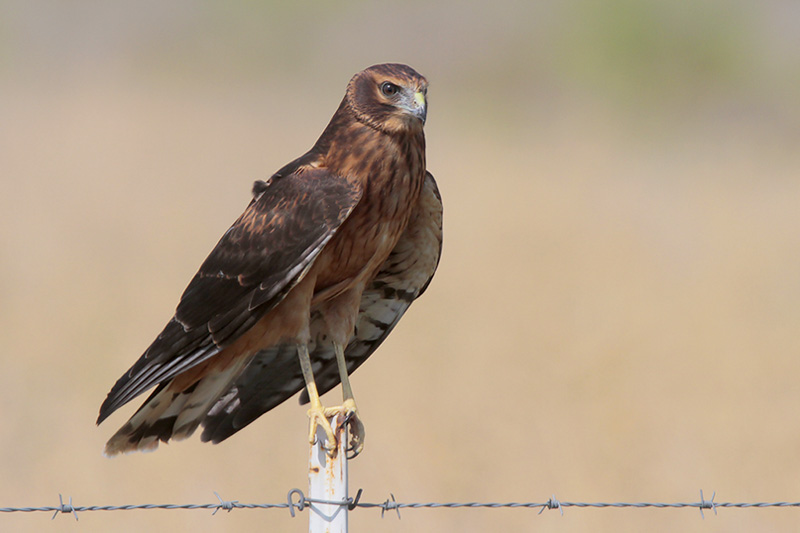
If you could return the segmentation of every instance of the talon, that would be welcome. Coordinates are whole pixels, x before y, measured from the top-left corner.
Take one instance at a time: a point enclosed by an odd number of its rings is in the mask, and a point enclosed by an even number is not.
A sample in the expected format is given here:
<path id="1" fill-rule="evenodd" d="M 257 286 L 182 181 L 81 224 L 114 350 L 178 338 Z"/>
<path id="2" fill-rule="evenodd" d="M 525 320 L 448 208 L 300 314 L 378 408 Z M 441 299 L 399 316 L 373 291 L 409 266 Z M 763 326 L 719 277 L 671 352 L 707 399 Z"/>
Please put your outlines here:
<path id="1" fill-rule="evenodd" d="M 336 455 L 339 443 L 336 436 L 343 427 L 346 432 L 345 438 L 349 438 L 348 445 L 346 449 L 348 459 L 354 458 L 363 451 L 365 434 L 364 425 L 360 420 L 355 402 L 347 399 L 342 406 L 330 407 L 326 408 L 321 406 L 313 407 L 308 410 L 308 415 L 310 419 L 310 427 L 309 440 L 311 444 L 316 443 L 316 436 L 318 427 L 322 427 L 326 435 L 326 442 L 322 445 L 331 457 Z M 328 419 L 343 414 L 345 419 L 337 427 L 335 432 Z"/>
<path id="2" fill-rule="evenodd" d="M 359 416 L 355 402 L 351 399 L 347 399 L 342 407 L 345 409 L 345 417 L 342 425 L 344 426 L 349 436 L 349 441 L 346 450 L 348 459 L 352 459 L 361 453 L 364 447 L 365 433 L 364 425 Z"/>
<path id="3" fill-rule="evenodd" d="M 353 459 L 363 451 L 365 432 L 363 423 L 357 418 L 353 421 L 355 422 L 355 427 L 352 425 L 348 425 L 348 428 L 350 436 L 350 440 L 346 450 L 348 459 Z"/>
<path id="4" fill-rule="evenodd" d="M 338 444 L 335 434 L 327 417 L 327 410 L 320 405 L 309 407 L 308 414 L 310 420 L 309 437 L 309 442 L 313 445 L 316 441 L 317 428 L 321 426 L 326 435 L 326 442 L 322 444 L 330 456 L 335 454 Z"/>
<path id="5" fill-rule="evenodd" d="M 342 426 L 347 425 L 354 416 L 356 414 L 352 411 L 348 412 L 347 412 L 343 421 Z"/>

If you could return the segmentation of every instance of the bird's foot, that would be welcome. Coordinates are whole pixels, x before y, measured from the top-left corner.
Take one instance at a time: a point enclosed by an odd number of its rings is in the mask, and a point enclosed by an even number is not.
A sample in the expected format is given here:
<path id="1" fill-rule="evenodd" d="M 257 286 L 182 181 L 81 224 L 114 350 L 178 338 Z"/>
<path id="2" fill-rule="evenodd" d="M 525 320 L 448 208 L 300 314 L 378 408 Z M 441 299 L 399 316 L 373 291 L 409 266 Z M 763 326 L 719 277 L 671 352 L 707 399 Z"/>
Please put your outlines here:
<path id="1" fill-rule="evenodd" d="M 357 407 L 353 399 L 346 399 L 342 406 L 332 409 L 339 409 L 338 413 L 344 414 L 343 426 L 344 425 L 349 434 L 349 441 L 346 451 L 348 454 L 348 459 L 352 459 L 363 451 L 365 436 L 365 430 L 364 425 L 359 416 Z"/>
<path id="2" fill-rule="evenodd" d="M 326 439 L 323 445 L 328 455 L 333 456 L 336 454 L 338 446 L 336 436 L 328 419 L 330 408 L 324 408 L 320 403 L 309 408 L 307 413 L 310 420 L 309 433 L 309 442 L 313 445 L 316 441 L 317 427 L 321 427 L 325 433 Z"/>
<path id="3" fill-rule="evenodd" d="M 338 452 L 338 441 L 337 437 L 344 428 L 349 434 L 349 440 L 347 448 L 348 458 L 353 458 L 363 451 L 365 433 L 364 426 L 358 415 L 358 410 L 354 401 L 350 399 L 344 401 L 343 405 L 325 408 L 321 405 L 308 409 L 308 415 L 310 419 L 309 441 L 314 444 L 318 427 L 322 427 L 326 437 L 326 441 L 323 446 L 328 454 L 332 457 Z M 344 416 L 342 424 L 334 430 L 329 419 L 340 415 Z"/>

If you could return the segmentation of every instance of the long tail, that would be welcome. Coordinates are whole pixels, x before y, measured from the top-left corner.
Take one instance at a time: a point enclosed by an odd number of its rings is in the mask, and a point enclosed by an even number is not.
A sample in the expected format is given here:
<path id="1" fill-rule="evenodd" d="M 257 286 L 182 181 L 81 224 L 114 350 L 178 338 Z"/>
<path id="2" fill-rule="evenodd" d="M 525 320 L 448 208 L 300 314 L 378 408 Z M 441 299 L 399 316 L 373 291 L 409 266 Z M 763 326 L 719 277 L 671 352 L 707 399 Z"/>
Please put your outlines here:
<path id="1" fill-rule="evenodd" d="M 248 359 L 242 358 L 223 368 L 206 368 L 210 363 L 202 364 L 188 372 L 156 388 L 147 400 L 128 421 L 107 442 L 104 453 L 108 456 L 135 451 L 150 451 L 155 449 L 160 442 L 167 442 L 171 439 L 180 440 L 189 437 L 203 420 L 214 402 L 229 389 L 231 383 L 247 364 Z"/>

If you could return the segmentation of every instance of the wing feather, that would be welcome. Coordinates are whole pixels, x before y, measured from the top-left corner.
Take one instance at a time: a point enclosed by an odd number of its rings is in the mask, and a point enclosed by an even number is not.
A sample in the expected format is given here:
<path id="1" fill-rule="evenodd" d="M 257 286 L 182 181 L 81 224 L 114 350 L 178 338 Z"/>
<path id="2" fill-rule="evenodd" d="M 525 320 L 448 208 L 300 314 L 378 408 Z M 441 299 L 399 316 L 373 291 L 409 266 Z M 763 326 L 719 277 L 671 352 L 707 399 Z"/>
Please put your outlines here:
<path id="1" fill-rule="evenodd" d="M 243 214 L 226 232 L 205 261 L 182 295 L 174 316 L 142 356 L 116 383 L 101 407 L 98 424 L 118 408 L 151 387 L 171 378 L 211 357 L 230 344 L 256 323 L 266 312 L 275 307 L 304 276 L 319 253 L 359 201 L 362 192 L 356 185 L 323 169 L 310 168 L 294 169 L 291 174 L 277 175 L 262 186 Z"/>
<path id="2" fill-rule="evenodd" d="M 346 347 L 345 352 L 349 374 L 359 367 L 378 347 L 393 329 L 413 301 L 425 291 L 437 268 L 442 248 L 442 203 L 436 183 L 432 175 L 428 172 L 419 202 L 404 233 L 393 250 L 363 294 L 355 333 Z M 236 378 L 228 392 L 220 396 L 203 421 L 202 440 L 217 443 L 230 436 L 305 387 L 294 344 L 279 344 L 257 354 Z M 316 384 L 321 394 L 335 387 L 340 382 L 332 343 L 327 338 L 324 322 L 318 314 L 313 312 L 311 322 L 311 343 L 309 348 Z M 307 391 L 301 395 L 301 403 L 308 403 Z"/>

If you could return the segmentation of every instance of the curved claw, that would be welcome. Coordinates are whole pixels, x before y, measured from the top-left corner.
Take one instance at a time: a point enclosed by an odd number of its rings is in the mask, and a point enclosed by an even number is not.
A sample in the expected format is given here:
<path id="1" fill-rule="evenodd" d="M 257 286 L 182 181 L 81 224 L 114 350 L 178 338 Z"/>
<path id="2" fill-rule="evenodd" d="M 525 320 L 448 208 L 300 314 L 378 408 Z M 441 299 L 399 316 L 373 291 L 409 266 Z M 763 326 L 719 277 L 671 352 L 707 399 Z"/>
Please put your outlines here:
<path id="1" fill-rule="evenodd" d="M 350 437 L 346 451 L 348 459 L 353 459 L 362 452 L 364 447 L 365 433 L 364 425 L 358 416 L 357 411 L 349 411 L 346 416 L 343 423 Z"/>
<path id="2" fill-rule="evenodd" d="M 327 441 L 323 446 L 332 458 L 336 453 L 339 445 L 337 437 L 343 429 L 349 434 L 349 441 L 346 450 L 348 459 L 356 457 L 363 450 L 365 437 L 364 425 L 359 418 L 357 408 L 353 400 L 347 400 L 340 406 L 326 408 L 321 406 L 313 407 L 308 410 L 308 415 L 310 419 L 309 443 L 314 444 L 318 426 L 325 431 Z M 344 414 L 342 422 L 334 431 L 330 422 L 330 418 Z"/>
<path id="3" fill-rule="evenodd" d="M 318 406 L 309 408 L 308 415 L 310 420 L 309 435 L 309 443 L 314 444 L 316 439 L 317 428 L 321 426 L 326 435 L 326 441 L 323 445 L 329 455 L 335 454 L 338 446 L 336 436 L 326 415 L 326 409 L 320 405 Z"/>
<path id="4" fill-rule="evenodd" d="M 347 458 L 351 459 L 355 457 L 363 451 L 365 436 L 365 432 L 364 425 L 359 417 L 357 407 L 352 399 L 346 400 L 341 408 L 345 415 L 342 425 L 337 430 L 337 434 L 339 429 L 344 428 L 349 435 L 349 441 L 346 450 L 348 454 Z"/>

